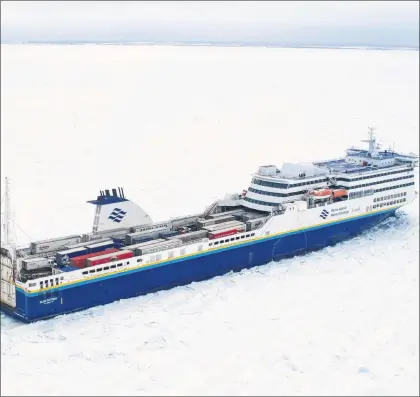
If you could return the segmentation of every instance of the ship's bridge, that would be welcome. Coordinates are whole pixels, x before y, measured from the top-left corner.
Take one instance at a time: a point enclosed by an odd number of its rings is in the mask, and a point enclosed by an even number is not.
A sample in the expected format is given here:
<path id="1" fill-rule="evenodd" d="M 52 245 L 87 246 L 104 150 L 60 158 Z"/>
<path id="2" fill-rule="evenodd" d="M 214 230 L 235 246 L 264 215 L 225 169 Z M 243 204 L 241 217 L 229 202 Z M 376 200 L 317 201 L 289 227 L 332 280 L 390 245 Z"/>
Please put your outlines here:
<path id="1" fill-rule="evenodd" d="M 387 150 L 379 150 L 381 146 L 377 141 L 373 132 L 373 128 L 369 128 L 369 140 L 362 140 L 362 142 L 367 142 L 369 145 L 368 149 L 360 149 L 354 147 L 347 149 L 344 161 L 347 163 L 359 166 L 381 168 L 402 165 L 418 166 L 418 156 L 414 154 L 404 154 L 395 152 L 391 147 Z"/>
<path id="2" fill-rule="evenodd" d="M 417 166 L 418 164 L 418 157 L 414 154 L 404 154 L 396 152 L 391 149 L 382 151 L 378 151 L 372 154 L 369 150 L 360 149 L 354 148 L 349 148 L 346 153 L 346 162 L 356 164 L 379 167 L 386 167 L 396 165 L 401 165 L 401 164 Z"/>
<path id="3" fill-rule="evenodd" d="M 369 144 L 368 149 L 364 149 L 352 147 L 346 150 L 346 156 L 342 158 L 338 159 L 315 162 L 314 165 L 325 170 L 331 174 L 337 174 L 334 176 L 339 176 L 339 174 L 359 173 L 364 174 L 380 169 L 409 166 L 414 167 L 418 166 L 418 156 L 413 153 L 405 154 L 396 152 L 391 148 L 384 150 L 379 150 L 381 146 L 377 142 L 373 132 L 373 128 L 369 128 L 369 139 L 361 141 Z"/>

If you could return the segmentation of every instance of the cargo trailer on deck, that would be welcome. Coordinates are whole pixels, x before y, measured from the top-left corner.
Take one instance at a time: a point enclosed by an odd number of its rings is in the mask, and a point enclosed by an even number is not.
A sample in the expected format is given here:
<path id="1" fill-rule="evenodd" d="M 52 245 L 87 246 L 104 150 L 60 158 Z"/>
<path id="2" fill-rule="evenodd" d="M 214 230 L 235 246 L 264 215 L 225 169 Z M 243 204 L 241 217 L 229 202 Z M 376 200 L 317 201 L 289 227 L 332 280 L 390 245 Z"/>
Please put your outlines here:
<path id="1" fill-rule="evenodd" d="M 125 236 L 123 237 L 113 237 L 112 240 L 113 241 L 116 248 L 121 248 L 125 246 Z"/>
<path id="2" fill-rule="evenodd" d="M 232 215 L 224 215 L 226 216 L 215 217 L 217 218 L 205 219 L 201 219 L 197 221 L 197 227 L 199 230 L 202 229 L 206 228 L 206 227 L 222 223 L 226 223 L 231 221 L 235 221 L 235 217 Z"/>
<path id="3" fill-rule="evenodd" d="M 220 224 L 210 225 L 204 228 L 204 230 L 208 230 L 206 231 L 211 232 L 218 230 L 224 229 L 235 226 L 244 226 L 246 225 L 242 222 L 236 221 L 232 221 Z"/>
<path id="4" fill-rule="evenodd" d="M 162 239 L 154 239 L 156 240 L 151 240 L 135 244 L 127 246 L 124 247 L 124 249 L 133 251 L 133 253 L 135 249 L 140 247 L 140 248 L 145 246 L 157 243 L 163 242 L 166 240 Z"/>
<path id="5" fill-rule="evenodd" d="M 173 240 L 166 240 L 162 242 L 141 247 L 135 249 L 135 255 L 138 256 L 144 255 L 167 250 L 178 247 L 182 244 L 181 241 L 175 239 Z"/>
<path id="6" fill-rule="evenodd" d="M 254 230 L 259 227 L 265 222 L 266 218 L 267 217 L 258 217 L 260 218 L 255 218 L 247 221 L 246 224 L 246 231 L 249 231 Z"/>
<path id="7" fill-rule="evenodd" d="M 205 226 L 210 225 L 226 222 L 230 221 L 235 220 L 234 216 L 232 215 L 224 215 L 222 216 L 216 217 L 202 221 L 196 222 L 200 229 L 201 228 Z"/>
<path id="8" fill-rule="evenodd" d="M 161 238 L 165 239 L 175 236 L 179 235 L 179 232 L 174 230 L 170 230 L 168 231 L 160 232 L 159 235 Z"/>
<path id="9" fill-rule="evenodd" d="M 209 239 L 216 239 L 233 235 L 246 231 L 244 226 L 236 226 L 238 227 L 223 229 L 214 231 L 209 233 Z"/>
<path id="10" fill-rule="evenodd" d="M 152 237 L 154 236 L 140 236 L 138 237 L 134 237 L 131 239 L 132 245 L 135 244 L 139 244 L 150 241 L 157 240 Z"/>
<path id="11" fill-rule="evenodd" d="M 70 244 L 65 246 L 66 249 L 71 249 L 81 247 L 85 247 L 88 245 L 96 243 L 108 241 L 112 241 L 112 239 L 108 237 L 103 236 L 100 240 L 95 240 L 91 242 L 83 242 L 85 241 L 75 244 Z"/>
<path id="12" fill-rule="evenodd" d="M 215 219 L 209 219 L 199 218 L 196 223 L 197 227 L 198 230 L 202 229 L 207 226 L 212 225 L 216 223 Z"/>
<path id="13" fill-rule="evenodd" d="M 50 262 L 49 262 L 48 258 L 36 257 L 38 258 L 35 258 L 23 259 L 21 263 L 22 265 L 22 269 L 24 269 L 27 271 L 31 271 L 42 268 L 46 268 L 50 266 Z"/>
<path id="14" fill-rule="evenodd" d="M 159 237 L 159 232 L 157 231 L 140 231 L 138 232 L 134 232 L 126 234 L 125 239 L 125 241 L 126 245 L 130 245 L 134 244 L 134 241 L 139 239 L 142 237 L 148 237 L 155 238 Z M 163 230 L 167 230 L 169 229 L 165 229 Z"/>
<path id="15" fill-rule="evenodd" d="M 117 228 L 115 229 L 107 230 L 85 234 L 82 237 L 84 242 L 89 242 L 93 241 L 102 240 L 107 237 L 108 238 L 123 236 L 128 233 L 130 232 L 130 228 Z"/>
<path id="16" fill-rule="evenodd" d="M 57 252 L 55 257 L 56 263 L 60 266 L 64 266 L 68 264 L 71 258 L 72 258 L 88 254 L 89 252 L 87 248 L 85 247 L 77 247 L 79 248 L 75 248 Z"/>
<path id="17" fill-rule="evenodd" d="M 197 231 L 183 234 L 181 234 L 171 237 L 168 238 L 168 240 L 176 239 L 181 241 L 183 243 L 191 242 L 196 240 L 200 240 L 206 238 L 208 234 L 209 233 L 205 230 L 201 230 Z"/>
<path id="18" fill-rule="evenodd" d="M 131 227 L 129 233 L 142 232 L 150 232 L 148 233 L 159 232 L 165 230 L 169 230 L 171 226 L 170 222 L 159 222 L 161 223 L 157 223 L 150 225 L 140 225 Z"/>
<path id="19" fill-rule="evenodd" d="M 96 242 L 93 244 L 86 245 L 86 247 L 88 251 L 88 253 L 94 253 L 103 251 L 107 249 L 114 248 L 115 248 L 115 245 L 113 241 L 111 240 L 107 240 L 109 241 Z"/>
<path id="20" fill-rule="evenodd" d="M 92 253 L 70 259 L 70 265 L 71 265 L 78 268 L 82 268 L 86 267 L 87 263 L 87 259 L 97 256 L 99 256 L 111 253 L 120 251 L 121 250 L 114 248 L 113 248 L 100 252 Z"/>
<path id="21" fill-rule="evenodd" d="M 116 252 L 90 258 L 87 258 L 86 262 L 88 267 L 94 266 L 102 264 L 106 264 L 108 263 L 131 258 L 135 255 L 134 254 L 133 252 L 129 250 L 119 250 Z"/>
<path id="22" fill-rule="evenodd" d="M 30 250 L 31 254 L 37 254 L 46 252 L 57 251 L 63 248 L 68 244 L 77 243 L 81 242 L 81 235 L 72 235 L 69 236 L 44 240 L 33 242 L 31 242 L 30 246 Z"/>

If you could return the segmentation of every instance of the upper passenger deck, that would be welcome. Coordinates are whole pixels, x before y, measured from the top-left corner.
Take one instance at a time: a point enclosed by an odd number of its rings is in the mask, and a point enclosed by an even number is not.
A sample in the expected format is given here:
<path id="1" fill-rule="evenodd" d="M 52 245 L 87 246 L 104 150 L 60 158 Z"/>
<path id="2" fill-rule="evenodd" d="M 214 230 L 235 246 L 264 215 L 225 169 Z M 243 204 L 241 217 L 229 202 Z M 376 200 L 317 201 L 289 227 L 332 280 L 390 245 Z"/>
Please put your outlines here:
<path id="1" fill-rule="evenodd" d="M 392 149 L 379 151 L 379 147 L 373 134 L 373 129 L 370 129 L 369 134 L 370 139 L 362 141 L 370 143 L 368 149 L 351 148 L 347 150 L 345 157 L 332 160 L 319 161 L 311 163 L 301 163 L 295 164 L 285 163 L 281 169 L 273 165 L 261 166 L 257 173 L 253 174 L 254 178 L 272 181 L 279 181 L 289 185 L 298 182 L 315 180 L 321 178 L 339 176 L 336 174 L 364 174 L 366 173 L 410 166 L 413 167 L 418 166 L 418 156 L 414 154 L 405 154 L 396 152 Z"/>
<path id="2" fill-rule="evenodd" d="M 314 163 L 315 165 L 324 169 L 329 173 L 350 173 L 367 172 L 377 170 L 377 167 L 369 166 L 364 166 L 346 161 L 346 158 L 340 158 L 342 159 L 327 160 Z"/>
<path id="3" fill-rule="evenodd" d="M 313 164 L 317 166 L 323 168 L 327 170 L 329 174 L 334 173 L 342 173 L 347 174 L 360 173 L 362 174 L 377 171 L 375 172 L 391 169 L 403 167 L 408 165 L 412 165 L 412 160 L 406 163 L 404 162 L 394 162 L 391 164 L 385 165 L 380 167 L 376 165 L 362 165 L 355 163 L 346 161 L 346 157 L 341 159 L 332 160 L 317 162 Z M 386 158 L 392 157 L 387 155 Z"/>
<path id="4" fill-rule="evenodd" d="M 418 156 L 414 154 L 405 154 L 396 152 L 392 150 L 386 150 L 382 151 L 378 151 L 375 157 L 382 160 L 389 159 L 395 159 L 401 161 L 414 161 L 418 159 Z M 371 158 L 372 156 L 369 150 L 354 148 L 354 147 L 347 150 L 347 157 L 362 157 Z"/>

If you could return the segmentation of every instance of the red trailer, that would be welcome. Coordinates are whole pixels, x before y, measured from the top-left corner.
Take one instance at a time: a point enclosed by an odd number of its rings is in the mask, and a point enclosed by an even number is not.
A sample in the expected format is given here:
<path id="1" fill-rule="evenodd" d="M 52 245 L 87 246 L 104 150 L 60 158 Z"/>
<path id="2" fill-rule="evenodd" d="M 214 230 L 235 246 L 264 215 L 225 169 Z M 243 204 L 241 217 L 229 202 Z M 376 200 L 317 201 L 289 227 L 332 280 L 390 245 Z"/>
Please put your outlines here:
<path id="1" fill-rule="evenodd" d="M 100 252 L 92 253 L 76 257 L 70 259 L 70 264 L 75 267 L 81 268 L 85 268 L 87 266 L 86 259 L 107 254 L 119 251 L 119 249 L 115 248 L 111 248 Z"/>
<path id="2" fill-rule="evenodd" d="M 103 264 L 120 260 L 125 259 L 131 258 L 135 255 L 132 251 L 128 250 L 119 250 L 119 252 L 115 252 L 107 254 L 86 259 L 87 267 Z"/>
<path id="3" fill-rule="evenodd" d="M 232 229 L 230 229 L 216 230 L 216 231 L 209 233 L 209 239 L 215 239 L 223 237 L 229 236 L 245 231 L 245 228 L 239 227 L 241 228 L 236 227 Z"/>

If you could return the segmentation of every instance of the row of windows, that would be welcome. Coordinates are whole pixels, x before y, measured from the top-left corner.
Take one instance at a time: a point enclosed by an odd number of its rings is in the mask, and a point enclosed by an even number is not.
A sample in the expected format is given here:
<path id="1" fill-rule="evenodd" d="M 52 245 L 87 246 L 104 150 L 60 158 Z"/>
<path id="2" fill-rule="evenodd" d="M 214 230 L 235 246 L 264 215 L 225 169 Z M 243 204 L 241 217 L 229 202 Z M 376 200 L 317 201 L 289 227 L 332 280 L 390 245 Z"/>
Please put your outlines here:
<path id="1" fill-rule="evenodd" d="M 288 193 L 279 193 L 264 191 L 258 190 L 251 187 L 249 187 L 248 191 L 264 195 L 266 195 L 278 197 L 287 197 L 296 195 L 300 195 L 306 193 L 306 191 L 300 191 Z"/>
<path id="2" fill-rule="evenodd" d="M 358 189 L 364 187 L 371 186 L 384 183 L 392 182 L 405 179 L 414 178 L 414 175 L 401 176 L 402 177 L 385 180 L 368 183 L 354 186 L 345 186 L 344 188 L 349 189 L 347 190 Z M 272 196 L 279 197 L 288 197 L 296 195 L 300 195 L 306 193 L 306 190 L 299 191 L 288 193 L 279 193 L 263 191 L 255 189 L 251 187 L 247 190 L 259 194 Z M 297 186 L 299 185 L 293 185 L 281 184 L 269 182 L 258 180 L 254 178 L 251 182 L 258 184 L 262 186 L 275 187 L 279 187 L 288 188 Z M 322 182 L 327 180 L 317 180 L 316 183 Z M 267 204 L 270 205 L 276 205 L 274 204 Z M 339 180 L 344 180 L 342 179 L 336 179 Z M 262 205 L 267 205 L 266 203 Z"/>
<path id="3" fill-rule="evenodd" d="M 255 233 L 252 233 L 244 235 L 228 238 L 227 239 L 214 242 L 215 247 L 216 245 L 231 242 L 237 240 L 238 240 L 255 236 Z M 209 246 L 212 246 L 213 244 L 214 243 L 209 243 Z"/>
<path id="4" fill-rule="evenodd" d="M 271 206 L 277 206 L 280 204 L 276 203 L 270 203 L 258 200 L 250 199 L 252 198 L 245 197 L 244 200 L 249 202 L 252 203 L 260 205 Z"/>
<path id="5" fill-rule="evenodd" d="M 324 178 L 316 180 L 307 181 L 294 184 L 280 183 L 266 181 L 254 178 L 253 178 L 251 182 L 251 183 L 263 186 L 278 188 L 286 188 L 284 189 L 291 188 L 301 186 L 305 186 L 309 185 L 316 184 L 323 182 L 325 182 L 329 179 L 325 178 Z"/>
<path id="6" fill-rule="evenodd" d="M 385 196 L 377 198 L 376 198 L 372 201 L 377 202 L 387 200 L 394 198 L 402 197 L 407 195 L 407 193 L 406 192 L 402 192 L 397 194 Z"/>
<path id="7" fill-rule="evenodd" d="M 405 187 L 414 185 L 414 182 L 413 182 L 405 184 L 392 186 L 378 189 L 369 189 L 362 191 L 354 192 L 350 192 L 349 197 L 349 199 L 353 199 L 371 195 L 378 192 L 390 190 Z M 408 193 L 400 193 L 390 196 L 386 196 L 389 198 L 399 197 L 404 195 L 404 196 Z M 378 199 L 374 199 L 374 201 L 379 201 Z"/>
<path id="8" fill-rule="evenodd" d="M 118 263 L 120 264 L 115 264 L 107 266 L 106 266 L 102 268 L 90 269 L 92 270 L 82 272 L 83 275 L 85 275 L 108 270 L 111 268 L 112 269 L 123 266 L 123 263 Z M 46 288 L 54 286 L 54 279 L 49 279 L 51 280 L 45 280 L 40 281 L 40 289 Z M 38 284 L 36 283 L 29 283 L 29 287 L 34 287 Z M 59 285 L 59 278 L 55 278 L 55 285 Z M 61 275 L 60 280 L 62 280 L 65 278 Z M 126 262 L 127 266 L 130 262 Z"/>
<path id="9" fill-rule="evenodd" d="M 125 264 L 123 263 L 117 263 L 119 264 L 114 264 L 106 266 L 105 266 L 102 268 L 95 268 L 88 271 L 86 271 L 82 272 L 82 276 L 83 275 L 91 274 L 103 271 L 106 271 L 110 269 L 115 269 L 123 266 Z M 126 261 L 125 265 L 129 265 L 130 262 Z"/>
<path id="10" fill-rule="evenodd" d="M 244 200 L 249 202 L 252 203 L 260 205 L 269 206 L 277 206 L 281 203 L 272 203 L 266 202 L 259 200 L 255 200 L 247 197 L 246 196 Z M 317 206 L 325 205 L 325 203 L 320 203 L 322 204 L 317 204 Z"/>
<path id="11" fill-rule="evenodd" d="M 404 187 L 410 186 L 414 185 L 414 182 L 410 182 L 410 183 L 398 185 L 391 186 L 377 189 L 375 189 L 375 193 L 383 191 L 391 190 Z"/>
<path id="12" fill-rule="evenodd" d="M 220 240 L 212 242 L 209 243 L 209 246 L 217 246 L 217 245 L 235 241 L 236 240 L 240 240 L 251 237 L 255 236 L 255 233 L 250 233 L 243 235 L 239 236 L 235 236 Z M 163 254 L 158 254 L 154 255 L 151 255 L 148 260 L 148 262 L 153 262 L 158 261 L 163 259 Z M 182 256 L 186 254 L 186 248 L 181 248 L 180 250 L 180 254 L 178 255 Z M 175 255 L 174 251 L 169 251 L 168 254 L 168 258 L 171 258 L 175 256 Z M 202 251 L 203 249 L 203 245 L 199 243 L 198 247 L 198 251 Z M 141 262 L 143 260 L 141 259 L 137 259 L 137 262 Z"/>
<path id="13" fill-rule="evenodd" d="M 394 205 L 398 203 L 402 203 L 406 201 L 406 198 L 402 198 L 397 200 L 391 201 L 385 203 L 377 204 L 373 205 L 373 208 L 380 208 L 386 206 Z"/>
<path id="14" fill-rule="evenodd" d="M 40 287 L 41 289 L 44 288 L 44 282 L 45 284 L 45 288 L 46 288 L 54 286 L 54 279 L 49 279 L 51 280 L 40 281 Z M 55 285 L 59 285 L 59 277 L 55 278 Z M 35 287 L 36 285 L 36 283 L 31 283 L 30 282 L 29 287 Z M 63 277 L 61 277 L 61 280 L 63 280 Z"/>
<path id="15" fill-rule="evenodd" d="M 386 173 L 377 174 L 373 175 L 369 175 L 357 178 L 352 179 L 348 178 L 344 178 L 342 177 L 336 179 L 339 181 L 351 182 L 361 180 L 374 178 L 378 177 L 382 177 L 388 175 L 395 174 L 403 172 L 413 171 L 413 168 L 406 168 L 406 169 L 388 172 Z"/>
<path id="16" fill-rule="evenodd" d="M 414 178 L 414 175 L 407 175 L 409 176 L 405 176 L 397 178 L 396 178 L 380 181 L 363 184 L 354 186 L 352 186 L 344 187 L 347 189 L 355 189 L 368 186 L 371 186 L 384 183 L 391 182 L 404 179 L 413 178 Z"/>
<path id="17" fill-rule="evenodd" d="M 374 189 L 368 189 L 364 191 L 356 192 L 350 192 L 349 197 L 349 199 L 353 199 L 358 198 L 376 193 L 378 192 L 401 188 L 414 185 L 414 182 L 410 182 L 410 183 L 398 185 L 391 186 L 373 190 Z M 255 204 L 267 206 L 276 206 L 280 204 L 278 203 L 271 203 L 259 200 L 252 199 L 247 197 L 246 196 L 244 200 Z"/>
<path id="18" fill-rule="evenodd" d="M 261 180 L 255 178 L 250 182 L 252 183 L 263 186 L 279 188 L 290 188 L 302 186 L 306 186 L 319 183 L 328 181 L 327 177 L 322 179 L 316 180 L 308 181 L 292 184 L 278 183 Z M 357 178 L 350 178 L 338 177 L 337 181 L 351 182 L 368 179 L 377 178 L 400 173 L 405 172 L 413 171 L 413 168 L 407 168 L 405 169 L 399 170 L 378 174 L 362 176 Z"/>
<path id="19" fill-rule="evenodd" d="M 349 197 L 349 199 L 354 199 L 371 195 L 375 194 L 374 193 L 374 189 L 368 189 L 366 190 L 354 192 L 350 192 Z"/>

